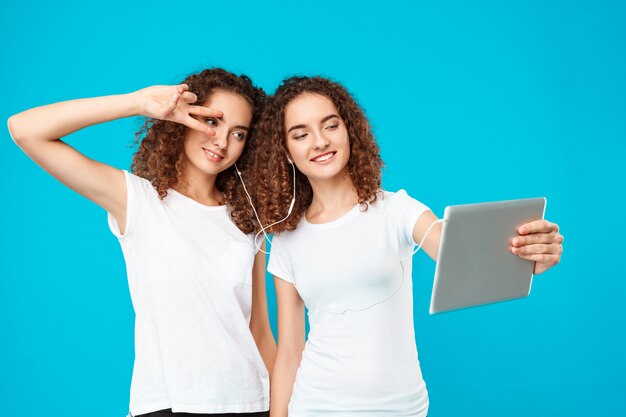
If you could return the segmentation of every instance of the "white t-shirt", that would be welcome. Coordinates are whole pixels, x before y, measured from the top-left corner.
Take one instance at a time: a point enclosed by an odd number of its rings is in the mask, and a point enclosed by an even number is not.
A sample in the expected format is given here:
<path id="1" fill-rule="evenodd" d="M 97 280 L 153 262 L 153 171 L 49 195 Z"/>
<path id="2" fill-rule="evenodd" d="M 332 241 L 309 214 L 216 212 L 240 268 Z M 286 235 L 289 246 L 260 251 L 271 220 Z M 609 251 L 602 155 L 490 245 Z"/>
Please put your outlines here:
<path id="1" fill-rule="evenodd" d="M 170 189 L 162 201 L 149 181 L 124 171 L 128 193 L 126 230 L 123 236 L 112 214 L 108 218 L 111 230 L 118 237 L 125 258 L 130 292 L 136 316 L 135 329 L 135 358 L 130 397 L 130 412 L 134 415 L 170 408 L 175 412 L 200 413 L 237 413 L 266 411 L 269 407 L 269 387 L 268 374 L 249 328 L 251 309 L 251 275 L 255 250 L 253 238 L 241 232 L 230 219 L 226 206 L 208 207 Z"/>
<path id="2" fill-rule="evenodd" d="M 293 284 L 308 309 L 310 330 L 295 381 L 289 407 L 289 417 L 328 416 L 426 416 L 428 409 L 428 395 L 419 364 L 414 334 L 411 268 L 411 255 L 414 245 L 412 234 L 417 219 L 428 208 L 402 191 L 396 193 L 386 192 L 364 212 L 358 205 L 337 220 L 321 224 L 311 224 L 303 217 L 295 231 L 282 233 L 274 237 L 268 269 L 274 275 Z"/>

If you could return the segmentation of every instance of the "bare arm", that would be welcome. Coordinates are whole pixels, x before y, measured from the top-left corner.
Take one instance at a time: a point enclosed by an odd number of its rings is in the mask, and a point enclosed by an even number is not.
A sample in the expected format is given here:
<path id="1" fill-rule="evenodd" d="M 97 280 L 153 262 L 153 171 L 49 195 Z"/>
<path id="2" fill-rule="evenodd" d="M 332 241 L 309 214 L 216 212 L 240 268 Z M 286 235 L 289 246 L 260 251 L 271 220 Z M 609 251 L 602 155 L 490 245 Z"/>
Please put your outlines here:
<path id="1" fill-rule="evenodd" d="M 271 380 L 271 398 L 270 417 L 287 417 L 289 400 L 291 396 L 297 370 L 299 367 L 305 343 L 304 303 L 293 284 L 276 277 L 274 279 L 277 297 L 278 317 L 278 349 Z"/>
<path id="2" fill-rule="evenodd" d="M 123 233 L 126 220 L 126 187 L 123 172 L 108 165 L 90 159 L 62 141 L 61 138 L 88 126 L 120 118 L 138 115 L 175 121 L 196 129 L 201 129 L 209 133 L 209 127 L 190 117 L 189 113 L 204 114 L 210 111 L 211 115 L 215 115 L 213 111 L 199 106 L 190 106 L 196 99 L 195 95 L 187 91 L 187 85 L 178 86 L 154 86 L 128 94 L 74 100 L 52 104 L 31 109 L 10 117 L 7 124 L 14 142 L 35 162 L 65 185 L 91 200 L 114 215 Z"/>
<path id="3" fill-rule="evenodd" d="M 115 119 L 139 114 L 137 101 L 130 95 L 112 96 L 75 100 L 34 108 L 10 117 L 8 123 L 11 135 L 16 144 L 35 162 L 53 176 L 64 184 L 93 201 L 113 214 L 122 228 L 125 224 L 126 208 L 126 187 L 123 173 L 113 167 L 91 160 L 60 140 L 60 138 L 88 126 Z"/>
<path id="4" fill-rule="evenodd" d="M 266 367 L 271 374 L 274 364 L 277 349 L 275 340 L 269 323 L 269 319 L 265 281 L 266 259 L 264 252 L 259 251 L 255 257 L 254 265 L 252 273 L 252 307 L 250 323 L 250 329 L 262 358 Z M 265 242 L 261 249 L 265 250 Z"/>
<path id="5" fill-rule="evenodd" d="M 426 237 L 422 245 L 422 249 L 434 260 L 437 261 L 440 240 L 442 227 L 442 223 L 439 223 L 434 225 Z M 413 230 L 413 240 L 418 243 L 422 241 L 426 232 L 431 225 L 433 223 L 438 220 L 438 219 L 431 210 L 427 210 L 419 216 L 418 220 L 417 220 Z"/>

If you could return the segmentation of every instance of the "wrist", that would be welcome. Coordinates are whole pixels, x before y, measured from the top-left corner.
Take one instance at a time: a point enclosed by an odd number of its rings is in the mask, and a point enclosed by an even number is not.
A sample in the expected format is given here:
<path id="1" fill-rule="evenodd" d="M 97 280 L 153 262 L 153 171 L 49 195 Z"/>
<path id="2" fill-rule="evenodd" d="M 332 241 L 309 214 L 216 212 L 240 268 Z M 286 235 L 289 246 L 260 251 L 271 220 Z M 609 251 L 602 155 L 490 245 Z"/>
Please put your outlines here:
<path id="1" fill-rule="evenodd" d="M 140 89 L 131 93 L 126 94 L 126 98 L 128 99 L 131 113 L 132 113 L 132 116 L 146 116 L 144 110 L 145 106 L 143 104 L 143 96 Z"/>

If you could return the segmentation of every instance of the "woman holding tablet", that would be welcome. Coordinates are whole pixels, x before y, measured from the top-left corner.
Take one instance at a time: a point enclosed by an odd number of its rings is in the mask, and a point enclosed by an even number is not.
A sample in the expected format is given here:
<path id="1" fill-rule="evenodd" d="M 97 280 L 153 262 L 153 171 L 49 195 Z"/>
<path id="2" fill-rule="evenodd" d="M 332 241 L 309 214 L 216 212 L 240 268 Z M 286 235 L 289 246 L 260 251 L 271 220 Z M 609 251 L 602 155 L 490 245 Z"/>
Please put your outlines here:
<path id="1" fill-rule="evenodd" d="M 437 224 L 425 235 L 437 218 L 425 205 L 401 191 L 394 193 L 381 190 L 381 158 L 368 121 L 357 103 L 341 85 L 320 77 L 294 77 L 284 81 L 266 106 L 256 134 L 265 146 L 256 153 L 253 169 L 259 181 L 254 187 L 261 223 L 269 225 L 284 217 L 293 203 L 292 162 L 296 167 L 295 204 L 287 220 L 267 229 L 275 234 L 268 269 L 276 278 L 279 344 L 272 379 L 272 416 L 425 416 L 428 411 L 428 396 L 418 361 L 414 335 L 411 284 L 411 256 L 415 243 L 424 240 L 423 249 L 436 261 L 441 227 Z M 520 235 L 512 240 L 512 251 L 521 257 L 536 262 L 534 273 L 541 273 L 559 262 L 562 238 L 556 225 L 544 220 L 520 226 Z M 310 333 L 305 345 L 304 306 L 309 310 Z"/>
<path id="2" fill-rule="evenodd" d="M 257 146 L 251 134 L 265 94 L 245 76 L 239 76 L 220 69 L 210 69 L 189 76 L 178 86 L 153 86 L 128 94 L 69 101 L 31 109 L 9 118 L 11 136 L 27 155 L 61 182 L 99 205 L 108 212 L 110 228 L 118 238 L 125 257 L 132 300 L 136 315 L 135 338 L 135 359 L 130 398 L 130 414 L 156 416 L 187 413 L 200 416 L 237 414 L 255 416 L 267 415 L 269 404 L 268 370 L 273 364 L 275 345 L 269 324 L 265 294 L 265 256 L 256 253 L 252 234 L 255 228 L 251 211 L 232 164 L 239 159 L 242 170 Z M 141 132 L 145 135 L 133 160 L 133 174 L 90 159 L 59 139 L 85 127 L 137 114 L 149 118 Z"/>

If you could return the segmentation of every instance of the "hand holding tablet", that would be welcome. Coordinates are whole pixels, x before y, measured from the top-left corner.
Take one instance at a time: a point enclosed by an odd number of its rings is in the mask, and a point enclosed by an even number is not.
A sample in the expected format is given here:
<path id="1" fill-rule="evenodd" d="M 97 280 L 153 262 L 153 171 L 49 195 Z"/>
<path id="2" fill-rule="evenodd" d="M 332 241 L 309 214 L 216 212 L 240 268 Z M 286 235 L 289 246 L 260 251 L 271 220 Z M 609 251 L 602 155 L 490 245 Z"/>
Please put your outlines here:
<path id="1" fill-rule="evenodd" d="M 542 220 L 545 212 L 546 198 L 527 199 L 446 207 L 430 308 L 430 314 L 529 296 L 533 273 L 541 273 L 559 260 L 561 247 L 549 244 L 556 242 L 560 245 L 562 238 L 556 225 Z M 559 251 L 553 255 L 537 252 Z"/>

